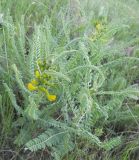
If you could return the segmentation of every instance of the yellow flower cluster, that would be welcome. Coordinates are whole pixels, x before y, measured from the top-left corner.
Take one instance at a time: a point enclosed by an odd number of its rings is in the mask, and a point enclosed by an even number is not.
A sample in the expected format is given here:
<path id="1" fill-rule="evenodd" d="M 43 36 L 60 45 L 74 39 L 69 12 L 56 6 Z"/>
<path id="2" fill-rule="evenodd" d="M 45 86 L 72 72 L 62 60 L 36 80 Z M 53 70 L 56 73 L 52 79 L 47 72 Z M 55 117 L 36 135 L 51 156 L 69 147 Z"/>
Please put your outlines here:
<path id="1" fill-rule="evenodd" d="M 56 95 L 48 95 L 48 97 L 47 97 L 49 101 L 55 101 L 56 99 Z"/>
<path id="2" fill-rule="evenodd" d="M 33 83 L 28 83 L 27 88 L 31 91 L 33 91 L 37 90 L 37 87 L 32 84 Z"/>
<path id="3" fill-rule="evenodd" d="M 103 28 L 102 24 L 101 23 L 97 23 L 95 27 L 96 27 L 96 29 L 98 32 L 102 30 Z"/>
<path id="4" fill-rule="evenodd" d="M 35 73 L 35 77 L 32 81 L 27 84 L 27 86 L 28 90 L 33 91 L 37 91 L 41 92 L 45 94 L 48 100 L 52 102 L 56 100 L 56 95 L 50 94 L 46 88 L 48 86 L 53 86 L 52 84 L 48 82 L 50 78 L 51 77 L 44 72 L 45 70 L 45 64 L 42 64 L 44 63 L 39 61 L 38 66 L 39 64 L 39 69 L 41 70 L 36 70 Z M 43 69 L 42 67 L 43 65 Z"/>
<path id="5" fill-rule="evenodd" d="M 95 31 L 91 37 L 90 36 L 90 40 L 94 42 L 95 41 L 100 38 L 102 33 L 104 29 L 104 27 L 102 23 L 98 21 L 96 22 L 95 23 Z"/>

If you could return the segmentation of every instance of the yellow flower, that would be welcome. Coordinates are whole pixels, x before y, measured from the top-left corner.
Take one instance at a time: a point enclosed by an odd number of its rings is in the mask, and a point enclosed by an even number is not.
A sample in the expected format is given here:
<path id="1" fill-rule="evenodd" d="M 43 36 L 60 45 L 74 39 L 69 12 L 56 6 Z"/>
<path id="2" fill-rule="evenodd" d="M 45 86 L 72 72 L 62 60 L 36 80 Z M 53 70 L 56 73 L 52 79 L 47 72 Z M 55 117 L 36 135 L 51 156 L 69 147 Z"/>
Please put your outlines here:
<path id="1" fill-rule="evenodd" d="M 38 80 L 37 82 L 34 78 L 31 82 L 34 86 L 38 85 Z"/>
<path id="2" fill-rule="evenodd" d="M 32 83 L 28 83 L 27 88 L 29 89 L 27 90 L 33 91 L 37 90 L 37 86 L 36 88 Z"/>
<path id="3" fill-rule="evenodd" d="M 48 95 L 47 97 L 50 102 L 51 100 L 51 102 L 56 100 L 56 95 Z"/>
<path id="4" fill-rule="evenodd" d="M 40 78 L 40 75 L 39 71 L 36 71 L 35 73 L 35 77 L 38 78 Z"/>
<path id="5" fill-rule="evenodd" d="M 102 25 L 99 23 L 96 24 L 96 28 L 99 32 L 102 28 Z"/>

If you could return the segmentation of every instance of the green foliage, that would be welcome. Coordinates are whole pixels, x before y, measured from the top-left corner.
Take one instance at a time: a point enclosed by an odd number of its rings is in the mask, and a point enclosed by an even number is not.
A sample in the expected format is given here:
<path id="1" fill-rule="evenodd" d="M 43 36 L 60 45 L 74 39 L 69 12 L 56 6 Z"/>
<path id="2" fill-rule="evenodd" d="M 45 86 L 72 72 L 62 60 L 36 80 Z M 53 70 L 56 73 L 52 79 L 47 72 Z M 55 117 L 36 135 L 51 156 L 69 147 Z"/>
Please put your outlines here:
<path id="1" fill-rule="evenodd" d="M 134 0 L 130 1 L 119 0 L 115 1 L 107 0 L 104 2 L 100 0 L 83 0 L 85 1 L 77 0 L 47 0 L 49 1 L 42 0 L 36 1 L 30 0 L 26 0 L 19 2 L 16 0 L 1 0 L 0 4 L 0 89 L 0 119 L 2 124 L 0 133 L 1 137 L 0 142 L 1 148 L 5 148 L 9 143 L 6 137 L 10 136 L 11 148 L 16 151 L 22 149 L 27 151 L 27 155 L 31 152 L 39 153 L 41 150 L 41 155 L 46 154 L 43 152 L 48 152 L 50 159 L 62 160 L 77 159 L 85 159 L 89 160 L 96 159 L 127 159 L 131 157 L 135 157 L 137 146 L 136 140 L 138 140 L 137 132 L 139 116 L 138 104 L 139 90 L 138 80 L 139 76 L 139 56 L 138 52 L 139 48 L 138 29 L 138 12 L 137 8 L 138 2 Z M 47 85 L 47 89 L 57 97 L 56 101 L 49 101 L 43 93 L 38 90 L 31 92 L 27 89 L 27 84 L 35 78 L 34 72 L 38 70 L 42 72 L 37 62 L 41 60 L 50 67 L 45 67 L 44 75 L 49 75 L 54 86 Z"/>

